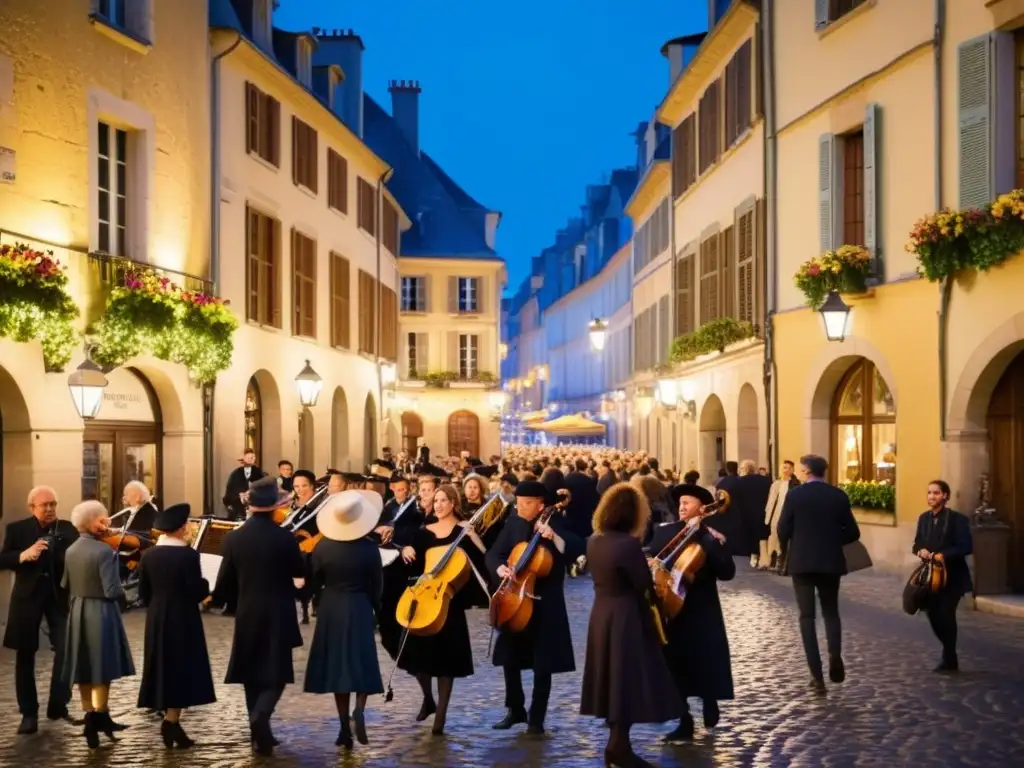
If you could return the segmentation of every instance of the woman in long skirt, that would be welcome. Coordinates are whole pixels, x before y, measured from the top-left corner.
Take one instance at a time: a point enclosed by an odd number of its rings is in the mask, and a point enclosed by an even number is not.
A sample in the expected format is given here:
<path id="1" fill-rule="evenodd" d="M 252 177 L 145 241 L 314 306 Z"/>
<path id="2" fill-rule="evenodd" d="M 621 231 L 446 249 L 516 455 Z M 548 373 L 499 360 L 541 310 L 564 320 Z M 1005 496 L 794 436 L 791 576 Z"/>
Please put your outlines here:
<path id="1" fill-rule="evenodd" d="M 166 747 L 190 748 L 194 743 L 179 724 L 182 709 L 216 702 L 204 630 L 199 605 L 210 593 L 209 584 L 202 576 L 199 553 L 186 544 L 185 535 L 190 509 L 189 504 L 176 504 L 157 514 L 153 527 L 162 533 L 155 545 L 143 555 L 139 569 L 139 599 L 147 606 L 143 671 L 137 706 L 166 713 L 161 728 L 161 737 Z"/>
<path id="2" fill-rule="evenodd" d="M 334 694 L 341 728 L 335 744 L 350 749 L 354 746 L 349 718 L 351 696 L 355 693 L 355 707 L 351 718 L 357 740 L 362 744 L 369 743 L 365 722 L 365 706 L 369 695 L 384 693 L 377 655 L 374 612 L 380 609 L 383 574 L 379 548 L 368 536 L 376 526 L 382 511 L 382 499 L 375 491 L 347 490 L 330 496 L 317 515 L 317 527 L 323 538 L 313 550 L 311 562 L 313 591 L 322 590 L 312 645 L 307 662 L 304 689 L 307 693 Z"/>
<path id="3" fill-rule="evenodd" d="M 81 535 L 67 550 L 62 586 L 69 591 L 70 604 L 63 675 L 69 684 L 77 684 L 85 717 L 85 736 L 90 749 L 98 748 L 100 731 L 113 741 L 113 733 L 127 727 L 113 722 L 108 711 L 109 686 L 114 680 L 135 675 L 135 670 L 121 616 L 121 604 L 125 596 L 118 574 L 116 555 L 101 539 L 108 531 L 110 520 L 105 507 L 98 500 L 80 502 L 71 512 L 71 521 Z"/>

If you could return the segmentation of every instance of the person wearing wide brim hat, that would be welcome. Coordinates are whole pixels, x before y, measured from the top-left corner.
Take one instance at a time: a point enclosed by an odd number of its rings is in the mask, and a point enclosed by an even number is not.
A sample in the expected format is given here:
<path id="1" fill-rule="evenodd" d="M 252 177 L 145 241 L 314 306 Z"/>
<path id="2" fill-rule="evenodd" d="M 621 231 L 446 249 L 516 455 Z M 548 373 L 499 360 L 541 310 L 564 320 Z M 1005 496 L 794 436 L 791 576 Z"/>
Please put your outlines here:
<path id="1" fill-rule="evenodd" d="M 714 497 L 709 490 L 701 486 L 694 484 L 684 484 L 674 485 L 670 490 L 669 494 L 674 506 L 678 507 L 681 498 L 685 496 L 695 499 L 702 505 L 707 505 L 713 503 Z"/>
<path id="2" fill-rule="evenodd" d="M 340 723 L 337 745 L 352 749 L 354 736 L 362 744 L 368 743 L 364 710 L 368 696 L 383 693 L 384 689 L 378 663 L 375 632 L 375 612 L 379 612 L 383 580 L 382 563 L 377 544 L 368 537 L 379 521 L 383 505 L 379 493 L 363 490 L 347 490 L 330 496 L 317 515 L 317 526 L 323 538 L 310 557 L 313 587 L 323 587 L 314 633 L 306 668 L 304 690 L 309 693 L 334 694 Z M 349 718 L 350 696 L 356 696 L 355 708 Z"/>
<path id="3" fill-rule="evenodd" d="M 200 553 L 186 544 L 185 533 L 191 510 L 187 502 L 169 506 L 157 514 L 153 527 L 162 532 L 155 545 L 143 554 L 138 568 L 140 600 L 147 605 L 142 674 L 138 700 L 138 707 L 165 713 L 160 734 L 165 745 L 186 748 L 194 744 L 179 724 L 183 709 L 210 703 L 216 701 L 203 624 L 199 605 L 209 594 L 209 585 L 202 574 Z"/>
<path id="4" fill-rule="evenodd" d="M 251 514 L 272 512 L 291 503 L 292 494 L 282 490 L 274 478 L 269 476 L 250 484 L 249 489 L 248 512 Z"/>

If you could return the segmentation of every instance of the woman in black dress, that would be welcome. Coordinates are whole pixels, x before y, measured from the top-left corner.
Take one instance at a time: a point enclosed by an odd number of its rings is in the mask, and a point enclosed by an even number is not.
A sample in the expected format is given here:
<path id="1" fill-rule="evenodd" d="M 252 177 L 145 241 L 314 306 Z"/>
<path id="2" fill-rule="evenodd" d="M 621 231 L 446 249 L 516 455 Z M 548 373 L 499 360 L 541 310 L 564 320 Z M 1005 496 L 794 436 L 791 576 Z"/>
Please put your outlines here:
<path id="1" fill-rule="evenodd" d="M 313 551 L 311 559 L 312 584 L 314 591 L 322 589 L 313 640 L 307 662 L 304 689 L 307 693 L 334 694 L 341 729 L 335 744 L 351 750 L 353 743 L 349 714 L 351 694 L 356 694 L 356 704 L 351 718 L 357 740 L 362 744 L 368 744 L 364 713 L 368 695 L 383 693 L 375 640 L 375 611 L 379 612 L 383 577 L 379 546 L 367 537 L 376 526 L 382 511 L 382 499 L 377 492 L 363 490 L 346 490 L 331 496 L 317 515 L 317 527 L 323 538 Z"/>
<path id="2" fill-rule="evenodd" d="M 433 735 L 442 735 L 455 678 L 467 677 L 473 674 L 473 659 L 465 611 L 471 600 L 473 578 L 470 583 L 457 593 L 451 603 L 445 624 L 436 635 L 409 635 L 398 663 L 399 668 L 415 676 L 424 691 L 430 690 L 432 677 L 438 679 L 438 700 L 436 704 L 426 701 L 417 720 L 422 720 L 434 713 Z M 469 527 L 468 521 L 460 521 L 460 498 L 456 486 L 445 484 L 436 491 L 433 502 L 433 513 L 436 519 L 417 532 L 412 545 L 403 549 L 403 559 L 414 564 L 416 575 L 422 574 L 426 552 L 435 547 L 447 548 L 458 536 L 460 527 Z M 474 545 L 481 555 L 485 547 L 476 532 L 470 528 L 460 545 L 469 553 Z"/>
<path id="3" fill-rule="evenodd" d="M 165 712 L 160 734 L 166 747 L 190 748 L 194 743 L 179 724 L 182 709 L 216 702 L 204 630 L 199 605 L 210 593 L 209 583 L 202 576 L 199 553 L 186 544 L 185 534 L 190 511 L 189 504 L 176 504 L 157 514 L 153 527 L 162 533 L 155 545 L 143 555 L 139 568 L 139 600 L 147 606 L 143 669 L 138 702 L 138 707 Z"/>
<path id="4" fill-rule="evenodd" d="M 605 752 L 605 764 L 626 767 L 650 765 L 632 752 L 629 735 L 631 726 L 636 723 L 666 722 L 680 716 L 683 706 L 657 638 L 655 619 L 649 607 L 653 589 L 652 578 L 639 540 L 646 530 L 650 511 L 644 494 L 632 484 L 621 483 L 611 487 L 602 497 L 593 519 L 594 534 L 588 541 L 588 565 L 593 578 L 595 595 L 589 622 L 580 714 L 603 718 L 609 723 L 610 733 Z"/>

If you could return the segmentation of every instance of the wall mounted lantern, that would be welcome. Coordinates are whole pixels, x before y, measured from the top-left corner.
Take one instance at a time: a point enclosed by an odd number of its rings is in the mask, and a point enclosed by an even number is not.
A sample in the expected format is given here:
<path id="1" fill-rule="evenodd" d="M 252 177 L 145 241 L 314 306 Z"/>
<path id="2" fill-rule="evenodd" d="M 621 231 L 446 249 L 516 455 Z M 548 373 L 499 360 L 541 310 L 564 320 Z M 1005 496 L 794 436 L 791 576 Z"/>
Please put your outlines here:
<path id="1" fill-rule="evenodd" d="M 607 323 L 600 318 L 596 318 L 589 323 L 589 335 L 591 346 L 594 351 L 601 351 L 605 348 L 607 329 Z"/>
<path id="2" fill-rule="evenodd" d="M 296 378 L 295 381 L 301 405 L 305 408 L 311 408 L 315 406 L 323 386 L 323 380 L 312 368 L 307 358 L 304 368 Z"/>
<path id="3" fill-rule="evenodd" d="M 83 420 L 90 420 L 96 417 L 102 405 L 104 391 L 109 383 L 102 371 L 90 358 L 88 348 L 86 348 L 86 358 L 68 378 L 68 387 L 77 411 Z"/>
<path id="4" fill-rule="evenodd" d="M 819 310 L 823 320 L 827 341 L 834 341 L 843 342 L 847 333 L 851 308 L 843 301 L 838 292 L 832 290 Z"/>

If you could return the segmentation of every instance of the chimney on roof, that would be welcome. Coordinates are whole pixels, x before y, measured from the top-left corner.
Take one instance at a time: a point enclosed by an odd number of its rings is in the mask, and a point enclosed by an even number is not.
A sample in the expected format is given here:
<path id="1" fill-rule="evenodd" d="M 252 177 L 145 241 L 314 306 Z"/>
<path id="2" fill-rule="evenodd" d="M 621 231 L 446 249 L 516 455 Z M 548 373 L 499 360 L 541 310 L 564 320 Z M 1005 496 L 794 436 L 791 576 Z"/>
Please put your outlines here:
<path id="1" fill-rule="evenodd" d="M 407 80 L 393 80 L 388 84 L 392 99 L 392 117 L 413 150 L 418 155 L 420 150 L 418 141 L 419 115 L 418 101 L 421 89 L 419 81 Z"/>
<path id="2" fill-rule="evenodd" d="M 669 41 L 662 47 L 661 52 L 669 61 L 669 85 L 671 86 L 690 63 L 703 40 L 706 33 L 699 33 L 675 38 Z"/>
<path id="3" fill-rule="evenodd" d="M 646 158 L 647 154 L 646 147 L 646 138 L 648 125 L 648 121 L 641 121 L 633 134 L 636 144 L 636 164 L 637 168 L 643 170 L 646 166 Z"/>
<path id="4" fill-rule="evenodd" d="M 341 67 L 344 77 L 343 82 L 338 85 L 334 101 L 334 112 L 354 133 L 363 138 L 363 94 L 362 55 L 365 48 L 361 39 L 353 30 L 337 30 L 320 30 L 321 34 L 317 35 L 318 45 L 313 55 L 313 66 L 337 65 Z"/>

